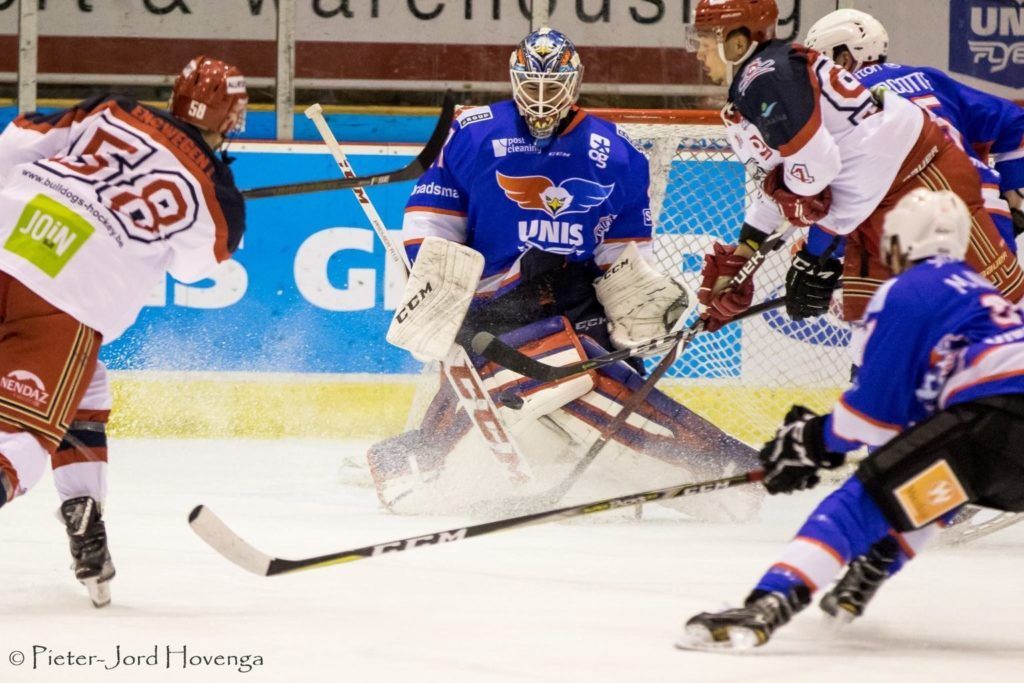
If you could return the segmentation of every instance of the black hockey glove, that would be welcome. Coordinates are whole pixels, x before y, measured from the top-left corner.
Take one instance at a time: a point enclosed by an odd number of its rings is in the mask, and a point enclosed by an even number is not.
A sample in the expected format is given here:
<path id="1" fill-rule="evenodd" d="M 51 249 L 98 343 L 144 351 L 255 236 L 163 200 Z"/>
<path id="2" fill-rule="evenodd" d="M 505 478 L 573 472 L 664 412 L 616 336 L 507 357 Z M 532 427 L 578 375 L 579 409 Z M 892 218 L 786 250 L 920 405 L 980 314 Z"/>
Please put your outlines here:
<path id="1" fill-rule="evenodd" d="M 842 269 L 841 261 L 834 258 L 827 258 L 822 262 L 821 257 L 813 255 L 804 247 L 794 256 L 786 276 L 786 287 L 785 302 L 787 314 L 795 320 L 818 316 L 828 312 L 833 292 L 838 285 Z"/>
<path id="2" fill-rule="evenodd" d="M 1013 222 L 1015 236 L 1018 236 L 1024 233 L 1024 211 L 1011 207 L 1011 214 Z"/>
<path id="3" fill-rule="evenodd" d="M 819 468 L 834 469 L 845 462 L 845 454 L 828 451 L 825 446 L 823 429 L 825 417 L 817 415 L 803 406 L 794 405 L 787 414 L 773 440 L 765 444 L 759 455 L 765 474 L 763 481 L 765 487 L 770 494 L 785 493 L 813 488 L 820 482 L 817 472 Z"/>

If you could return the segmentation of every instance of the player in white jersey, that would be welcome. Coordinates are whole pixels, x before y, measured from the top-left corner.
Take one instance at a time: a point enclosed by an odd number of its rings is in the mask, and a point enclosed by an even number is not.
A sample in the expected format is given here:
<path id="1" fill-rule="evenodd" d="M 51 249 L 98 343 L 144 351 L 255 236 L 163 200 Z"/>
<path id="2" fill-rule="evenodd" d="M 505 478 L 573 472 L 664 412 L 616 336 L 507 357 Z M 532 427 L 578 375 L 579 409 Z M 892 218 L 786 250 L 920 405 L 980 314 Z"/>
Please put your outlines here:
<path id="1" fill-rule="evenodd" d="M 881 87 L 904 96 L 928 111 L 947 133 L 974 161 L 981 179 L 987 208 L 1005 240 L 1012 242 L 1024 229 L 1024 108 L 1014 102 L 965 85 L 936 68 L 895 64 L 888 61 L 889 45 L 888 33 L 882 23 L 869 14 L 855 9 L 841 9 L 824 16 L 809 29 L 806 41 L 808 47 L 829 56 L 869 88 Z"/>
<path id="2" fill-rule="evenodd" d="M 973 230 L 966 262 L 993 282 L 1013 302 L 1024 296 L 1024 273 L 985 210 L 980 181 L 970 160 L 921 109 L 891 92 L 880 102 L 848 72 L 823 54 L 774 39 L 778 11 L 775 0 L 699 0 L 695 9 L 692 46 L 713 81 L 730 82 L 729 101 L 723 112 L 730 144 L 743 163 L 753 162 L 764 177 L 763 189 L 749 207 L 736 246 L 717 245 L 704 270 L 700 296 L 711 318 L 710 328 L 750 306 L 754 283 L 734 291 L 724 289 L 729 277 L 738 271 L 762 241 L 785 220 L 801 228 L 815 224 L 836 236 L 847 236 L 847 249 L 842 266 L 844 319 L 858 320 L 874 290 L 891 274 L 880 258 L 879 238 L 884 217 L 900 198 L 917 188 L 954 190 L 971 209 Z M 807 300 L 826 307 L 839 280 L 840 263 L 826 254 L 814 255 L 805 248 L 795 255 L 787 279 L 787 309 L 800 318 Z"/>
<path id="3" fill-rule="evenodd" d="M 466 110 L 457 118 L 439 161 L 417 182 L 406 207 L 403 237 L 413 267 L 403 303 L 398 309 L 387 339 L 421 358 L 443 359 L 456 341 L 465 346 L 475 331 L 488 331 L 548 362 L 566 362 L 604 353 L 610 347 L 630 346 L 664 333 L 682 320 L 692 298 L 683 285 L 650 264 L 652 221 L 648 200 L 649 166 L 644 156 L 614 125 L 575 106 L 584 67 L 573 44 L 561 33 L 545 27 L 531 34 L 513 51 L 509 65 L 514 99 Z M 589 448 L 644 379 L 624 363 L 558 383 L 541 384 L 482 361 L 478 364 L 484 384 L 496 397 L 512 395 L 523 402 L 519 409 L 497 408 L 533 469 L 568 467 Z M 444 482 L 481 465 L 480 449 L 464 439 L 470 434 L 470 420 L 456 405 L 454 392 L 446 385 L 436 396 L 420 428 L 373 446 L 368 458 L 382 502 L 393 510 L 416 511 L 421 500 L 438 498 L 457 506 L 473 499 L 529 495 L 531 485 L 551 487 L 541 474 L 513 489 L 487 488 L 485 473 L 475 476 L 471 490 L 444 489 Z M 608 467 L 621 490 L 650 483 L 629 477 L 672 479 L 698 478 L 751 462 L 753 451 L 655 389 L 631 415 L 588 476 Z M 445 493 L 417 495 L 430 489 Z"/>
<path id="4" fill-rule="evenodd" d="M 225 160 L 214 155 L 229 134 L 243 127 L 247 97 L 244 77 L 237 68 L 201 55 L 190 62 L 175 81 L 169 113 L 147 107 L 125 96 L 97 96 L 53 115 L 31 113 L 20 116 L 0 134 L 0 214 L 8 219 L 0 225 L 0 506 L 24 493 L 39 480 L 48 460 L 53 466 L 76 573 L 97 606 L 109 603 L 109 581 L 114 575 L 102 512 L 106 489 L 106 421 L 111 405 L 105 370 L 96 357 L 101 344 L 116 339 L 137 317 L 149 292 L 169 274 L 186 283 L 201 280 L 237 248 L 245 228 L 244 204 Z"/>

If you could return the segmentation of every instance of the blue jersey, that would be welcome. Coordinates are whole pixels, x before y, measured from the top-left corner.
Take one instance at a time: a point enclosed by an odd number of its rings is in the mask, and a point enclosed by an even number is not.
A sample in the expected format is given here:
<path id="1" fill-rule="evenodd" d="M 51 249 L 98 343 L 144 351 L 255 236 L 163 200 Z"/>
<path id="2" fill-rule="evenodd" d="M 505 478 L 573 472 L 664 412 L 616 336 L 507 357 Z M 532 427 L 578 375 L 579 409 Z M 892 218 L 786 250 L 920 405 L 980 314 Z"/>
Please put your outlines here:
<path id="1" fill-rule="evenodd" d="M 1024 187 L 1024 109 L 1010 101 L 961 84 L 938 69 L 885 63 L 866 66 L 856 72 L 855 77 L 868 87 L 880 85 L 911 100 L 933 114 L 951 137 L 974 158 L 987 163 L 991 154 L 998 176 L 997 181 L 1002 192 Z"/>
<path id="2" fill-rule="evenodd" d="M 842 396 L 827 421 L 826 442 L 831 451 L 849 451 L 862 444 L 879 446 L 939 409 L 993 395 L 1024 394 L 1024 322 L 1022 311 L 1006 300 L 990 283 L 962 262 L 936 258 L 921 263 L 887 282 L 871 297 L 862 328 L 855 332 L 854 347 L 861 349 L 862 358 L 855 382 Z"/>
<path id="3" fill-rule="evenodd" d="M 499 296 L 519 283 L 521 259 L 532 249 L 557 254 L 572 262 L 593 261 L 597 267 L 609 267 L 630 240 L 649 254 L 652 226 L 648 195 L 649 169 L 645 156 L 609 122 L 575 108 L 565 129 L 544 147 L 537 146 L 511 100 L 489 106 L 468 109 L 459 114 L 440 158 L 418 181 L 407 204 L 403 229 L 404 245 L 413 261 L 424 237 L 436 236 L 470 246 L 484 255 L 485 265 L 477 297 Z"/>

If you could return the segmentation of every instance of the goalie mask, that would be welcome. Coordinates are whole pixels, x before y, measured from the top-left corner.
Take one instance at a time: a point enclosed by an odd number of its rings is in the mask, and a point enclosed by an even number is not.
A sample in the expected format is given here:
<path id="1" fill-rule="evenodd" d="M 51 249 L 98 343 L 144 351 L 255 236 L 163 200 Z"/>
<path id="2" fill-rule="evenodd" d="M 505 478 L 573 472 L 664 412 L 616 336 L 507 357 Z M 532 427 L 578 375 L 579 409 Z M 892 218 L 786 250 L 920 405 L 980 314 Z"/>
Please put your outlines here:
<path id="1" fill-rule="evenodd" d="M 961 198 L 951 191 L 946 190 L 935 192 L 922 188 L 913 191 L 899 201 L 886 215 L 880 246 L 883 259 L 894 272 L 900 272 L 910 263 L 936 256 L 944 256 L 954 260 L 964 260 L 969 243 L 971 226 L 971 217 L 968 208 Z"/>
<path id="2" fill-rule="evenodd" d="M 545 140 L 551 137 L 559 124 L 569 113 L 578 98 L 583 70 L 583 66 L 573 43 L 561 32 L 545 27 L 528 35 L 512 53 L 510 61 L 510 74 L 514 99 L 519 112 L 524 118 L 533 137 L 538 140 Z"/>

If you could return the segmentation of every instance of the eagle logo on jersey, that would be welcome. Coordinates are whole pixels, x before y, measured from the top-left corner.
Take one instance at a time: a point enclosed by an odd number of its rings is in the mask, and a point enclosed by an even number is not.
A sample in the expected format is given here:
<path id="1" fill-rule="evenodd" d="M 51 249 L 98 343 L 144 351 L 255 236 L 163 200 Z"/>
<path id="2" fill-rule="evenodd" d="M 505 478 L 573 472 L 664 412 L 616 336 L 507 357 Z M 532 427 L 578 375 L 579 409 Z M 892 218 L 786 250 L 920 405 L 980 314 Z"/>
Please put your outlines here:
<path id="1" fill-rule="evenodd" d="M 544 176 L 508 176 L 496 171 L 497 182 L 510 200 L 516 203 L 521 209 L 542 211 L 552 218 L 567 214 L 584 213 L 606 201 L 615 188 L 615 184 L 605 185 L 581 178 L 570 178 L 557 185 L 550 179 Z"/>

